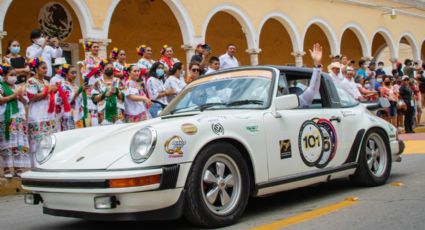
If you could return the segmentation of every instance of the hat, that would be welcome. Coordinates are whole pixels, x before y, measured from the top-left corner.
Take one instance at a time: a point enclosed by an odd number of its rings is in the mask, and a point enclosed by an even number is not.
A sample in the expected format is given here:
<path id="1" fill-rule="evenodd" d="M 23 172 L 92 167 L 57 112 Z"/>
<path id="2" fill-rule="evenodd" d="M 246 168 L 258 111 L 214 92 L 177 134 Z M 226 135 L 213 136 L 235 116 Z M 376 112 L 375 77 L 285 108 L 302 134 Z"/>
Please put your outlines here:
<path id="1" fill-rule="evenodd" d="M 347 68 L 346 66 L 346 72 L 354 72 L 354 69 L 353 68 L 348 66 Z"/>
<path id="2" fill-rule="evenodd" d="M 376 64 L 376 62 L 374 61 L 370 61 L 368 65 L 369 66 L 375 66 Z"/>
<path id="3" fill-rule="evenodd" d="M 333 62 L 329 65 L 329 69 L 337 68 L 340 69 L 341 68 L 341 64 L 338 62 Z"/>
<path id="4" fill-rule="evenodd" d="M 65 64 L 67 64 L 67 62 L 65 58 L 63 57 L 57 57 L 59 58 L 55 58 L 53 65 L 53 66 L 57 66 Z"/>
<path id="5" fill-rule="evenodd" d="M 404 75 L 402 78 L 403 81 L 407 79 L 411 79 L 408 77 L 410 76 Z"/>

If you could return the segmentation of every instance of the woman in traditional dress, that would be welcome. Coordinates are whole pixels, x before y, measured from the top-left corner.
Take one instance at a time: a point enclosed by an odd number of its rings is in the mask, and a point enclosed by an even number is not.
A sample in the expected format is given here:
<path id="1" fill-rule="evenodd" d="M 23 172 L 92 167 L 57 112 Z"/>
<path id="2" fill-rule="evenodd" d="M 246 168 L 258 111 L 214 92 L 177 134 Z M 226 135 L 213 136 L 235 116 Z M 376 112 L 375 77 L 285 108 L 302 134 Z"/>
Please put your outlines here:
<path id="1" fill-rule="evenodd" d="M 155 62 L 156 61 L 152 59 L 152 48 L 148 46 L 144 45 L 142 45 L 137 48 L 137 54 L 141 56 L 142 57 L 138 60 L 137 65 L 138 66 L 140 71 L 144 73 L 148 73 L 150 69 Z"/>
<path id="2" fill-rule="evenodd" d="M 181 62 L 176 58 L 174 58 L 174 52 L 173 47 L 166 45 L 164 45 L 161 51 L 161 55 L 160 62 L 163 63 L 165 70 L 166 73 L 173 67 L 174 63 Z"/>
<path id="3" fill-rule="evenodd" d="M 29 79 L 26 84 L 26 92 L 29 99 L 28 108 L 28 129 L 30 149 L 30 154 L 32 159 L 32 163 L 34 163 L 34 153 L 36 152 L 38 143 L 43 135 L 49 135 L 57 130 L 55 120 L 55 98 L 54 91 L 57 90 L 50 86 L 48 81 L 43 78 L 47 73 L 47 64 L 39 58 L 36 58 L 30 61 L 30 65 L 35 74 L 34 76 Z"/>
<path id="4" fill-rule="evenodd" d="M 146 96 L 143 91 L 142 87 L 141 82 L 137 81 L 139 78 L 139 68 L 135 65 L 131 65 L 128 69 L 129 74 L 129 78 L 125 85 L 125 89 L 124 93 L 125 97 L 125 112 L 126 122 L 137 122 L 148 119 L 148 111 L 146 107 L 152 104 L 152 103 Z"/>
<path id="5" fill-rule="evenodd" d="M 97 81 L 95 83 L 91 92 L 91 97 L 93 102 L 97 104 L 98 110 L 99 124 L 106 125 L 117 123 L 123 123 L 119 118 L 124 116 L 121 114 L 121 110 L 118 106 L 118 99 L 123 99 L 122 95 L 119 88 L 120 79 L 113 76 L 114 74 L 114 69 L 113 64 L 109 62 L 105 66 L 103 72 L 103 76 Z"/>
<path id="6" fill-rule="evenodd" d="M 31 159 L 28 153 L 29 149 L 25 105 L 28 101 L 28 99 L 24 93 L 24 85 L 15 85 L 17 78 L 17 74 L 16 70 L 9 66 L 0 66 L 0 73 L 3 77 L 3 81 L 0 82 L 0 156 L 2 159 L 3 164 L 1 166 L 4 170 L 4 177 L 12 179 L 13 175 L 20 177 L 21 173 L 31 168 Z"/>
<path id="7" fill-rule="evenodd" d="M 63 114 L 61 121 L 61 131 L 71 130 L 80 127 L 78 128 L 84 127 L 85 116 L 84 115 L 84 111 L 86 111 L 86 115 L 88 110 L 84 110 L 84 104 L 87 105 L 87 103 L 83 103 L 84 99 L 87 100 L 87 98 L 82 95 L 85 89 L 84 85 L 78 86 L 74 83 L 78 73 L 76 68 L 67 64 L 65 64 L 62 69 L 62 73 L 61 73 L 65 80 L 62 85 L 58 90 L 57 100 L 57 104 L 62 108 Z"/>

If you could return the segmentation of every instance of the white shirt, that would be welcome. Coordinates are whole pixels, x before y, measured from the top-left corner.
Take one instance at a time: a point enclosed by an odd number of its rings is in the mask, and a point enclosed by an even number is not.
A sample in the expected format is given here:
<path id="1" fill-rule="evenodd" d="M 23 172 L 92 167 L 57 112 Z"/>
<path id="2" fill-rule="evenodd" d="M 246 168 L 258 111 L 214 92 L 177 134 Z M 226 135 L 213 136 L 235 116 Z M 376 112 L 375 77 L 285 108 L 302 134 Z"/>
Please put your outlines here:
<path id="1" fill-rule="evenodd" d="M 357 99 L 362 96 L 361 95 L 361 94 L 356 83 L 352 80 L 354 79 L 349 80 L 346 78 L 344 78 L 344 80 L 342 82 L 343 89 L 354 98 Z"/>
<path id="2" fill-rule="evenodd" d="M 240 66 L 239 65 L 237 58 L 235 56 L 231 57 L 227 52 L 219 57 L 220 63 L 220 69 L 225 69 L 232 68 Z"/>
<path id="3" fill-rule="evenodd" d="M 138 115 L 142 113 L 147 111 L 147 110 L 143 101 L 134 101 L 128 98 L 131 95 L 144 96 L 144 95 L 137 82 L 130 80 L 126 82 L 126 89 L 124 90 L 124 94 L 126 97 L 125 102 L 124 100 L 125 106 L 125 114 L 130 115 Z"/>
<path id="4" fill-rule="evenodd" d="M 186 83 L 179 78 L 172 76 L 168 77 L 168 78 L 164 84 L 165 88 L 168 89 L 174 89 L 175 93 L 176 94 L 167 97 L 168 102 L 172 102 L 170 101 L 178 94 L 179 94 L 186 85 Z"/>
<path id="5" fill-rule="evenodd" d="M 35 58 L 42 57 L 44 62 L 46 62 L 48 70 L 47 75 L 48 76 L 52 76 L 52 58 L 55 58 L 62 57 L 62 50 L 59 46 L 59 48 L 54 48 L 48 45 L 46 45 L 43 50 L 40 46 L 36 44 L 32 44 L 31 46 L 27 47 L 26 52 L 26 54 L 27 58 L 31 59 Z"/>
<path id="6" fill-rule="evenodd" d="M 157 101 L 165 105 L 169 104 L 168 103 L 167 99 L 165 96 L 160 98 L 158 98 L 158 95 L 166 90 L 164 85 L 163 81 L 159 79 L 154 77 L 150 77 L 147 82 L 147 89 L 150 99 L 153 100 Z"/>
<path id="7" fill-rule="evenodd" d="M 213 69 L 208 67 L 207 72 L 206 70 L 205 75 L 210 74 L 214 72 L 215 72 L 217 71 Z"/>
<path id="8" fill-rule="evenodd" d="M 61 75 L 57 74 L 53 76 L 50 80 L 50 84 L 51 86 L 56 85 L 59 81 L 62 86 L 62 84 L 64 80 L 64 79 Z"/>

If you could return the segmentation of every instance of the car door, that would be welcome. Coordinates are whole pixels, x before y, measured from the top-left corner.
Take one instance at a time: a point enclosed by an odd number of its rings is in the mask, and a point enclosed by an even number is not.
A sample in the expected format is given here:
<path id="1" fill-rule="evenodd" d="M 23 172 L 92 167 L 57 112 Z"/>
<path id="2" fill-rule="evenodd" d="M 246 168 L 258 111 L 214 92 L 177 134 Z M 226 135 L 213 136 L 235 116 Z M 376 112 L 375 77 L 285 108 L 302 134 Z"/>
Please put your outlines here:
<path id="1" fill-rule="evenodd" d="M 322 77 L 320 93 L 315 96 L 313 103 L 311 107 L 279 111 L 280 117 L 272 114 L 265 114 L 264 120 L 267 136 L 268 159 L 269 165 L 269 179 L 271 180 L 303 173 L 311 172 L 330 167 L 334 167 L 342 164 L 342 159 L 346 159 L 345 149 L 338 147 L 342 145 L 344 141 L 341 135 L 343 125 L 343 121 L 340 108 L 332 108 L 332 104 L 327 92 L 325 80 Z M 307 79 L 311 77 L 309 73 L 303 75 L 293 76 L 294 73 L 286 73 L 285 80 L 288 88 L 291 88 L 290 78 L 305 78 Z"/>

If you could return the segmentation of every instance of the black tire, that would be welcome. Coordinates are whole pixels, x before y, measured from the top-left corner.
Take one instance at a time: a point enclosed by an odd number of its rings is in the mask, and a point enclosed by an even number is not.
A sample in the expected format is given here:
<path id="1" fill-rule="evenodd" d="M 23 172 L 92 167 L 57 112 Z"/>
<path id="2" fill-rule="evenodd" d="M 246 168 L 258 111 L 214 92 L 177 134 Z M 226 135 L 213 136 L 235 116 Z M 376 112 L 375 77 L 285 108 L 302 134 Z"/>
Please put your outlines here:
<path id="1" fill-rule="evenodd" d="M 203 227 L 216 228 L 230 225 L 236 222 L 241 216 L 245 210 L 250 194 L 250 181 L 247 163 L 238 149 L 229 143 L 221 142 L 217 142 L 205 147 L 199 154 L 193 164 L 187 180 L 186 186 L 185 209 L 184 214 L 187 220 L 196 225 Z M 208 190 L 206 187 L 205 181 L 203 180 L 204 172 L 210 169 L 206 164 L 212 165 L 215 159 L 220 157 L 226 157 L 232 160 L 235 166 L 239 171 L 239 180 L 238 189 L 232 185 L 231 188 L 231 196 L 233 200 L 231 208 L 228 213 L 222 214 L 218 214 L 211 211 L 211 205 L 206 199 L 204 195 L 204 190 Z M 223 199 L 220 195 L 216 195 L 216 199 Z M 218 189 L 218 185 L 211 185 L 214 186 Z M 221 163 L 224 161 L 216 161 Z M 218 166 L 216 162 L 214 166 Z"/>
<path id="2" fill-rule="evenodd" d="M 365 186 L 369 187 L 378 186 L 385 184 L 390 175 L 392 163 L 391 152 L 389 144 L 388 139 L 383 131 L 379 129 L 373 129 L 368 132 L 365 136 L 364 140 L 362 144 L 357 168 L 355 173 L 350 178 L 354 183 L 361 186 Z M 368 159 L 371 159 L 371 154 L 368 154 L 367 148 L 371 149 L 369 145 L 370 145 L 369 140 L 375 141 L 379 141 L 380 138 L 383 143 L 381 147 L 386 149 L 380 151 L 385 151 L 386 158 L 381 162 L 385 162 L 385 166 L 383 166 L 379 173 L 373 173 L 374 169 L 369 167 L 368 163 Z"/>

